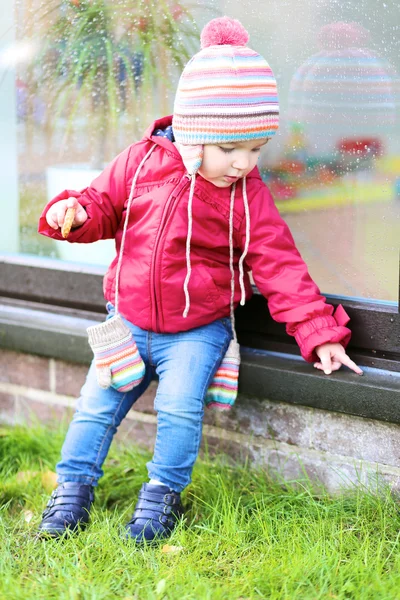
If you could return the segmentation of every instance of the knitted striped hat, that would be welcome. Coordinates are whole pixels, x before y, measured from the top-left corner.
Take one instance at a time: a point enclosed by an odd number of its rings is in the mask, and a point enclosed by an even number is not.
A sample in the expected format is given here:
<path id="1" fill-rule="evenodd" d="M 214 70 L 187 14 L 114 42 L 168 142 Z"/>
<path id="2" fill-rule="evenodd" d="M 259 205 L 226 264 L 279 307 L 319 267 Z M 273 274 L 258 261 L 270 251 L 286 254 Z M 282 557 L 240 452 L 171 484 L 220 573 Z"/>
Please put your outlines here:
<path id="1" fill-rule="evenodd" d="M 224 17 L 211 20 L 204 28 L 201 35 L 201 50 L 187 64 L 180 78 L 174 104 L 173 127 L 174 135 L 178 145 L 194 145 L 213 144 L 270 138 L 278 129 L 279 111 L 276 80 L 270 67 L 263 57 L 246 46 L 249 39 L 248 33 L 238 20 Z M 185 163 L 190 173 L 196 172 L 201 164 L 201 157 L 193 162 L 193 154 L 188 160 L 191 168 Z"/>

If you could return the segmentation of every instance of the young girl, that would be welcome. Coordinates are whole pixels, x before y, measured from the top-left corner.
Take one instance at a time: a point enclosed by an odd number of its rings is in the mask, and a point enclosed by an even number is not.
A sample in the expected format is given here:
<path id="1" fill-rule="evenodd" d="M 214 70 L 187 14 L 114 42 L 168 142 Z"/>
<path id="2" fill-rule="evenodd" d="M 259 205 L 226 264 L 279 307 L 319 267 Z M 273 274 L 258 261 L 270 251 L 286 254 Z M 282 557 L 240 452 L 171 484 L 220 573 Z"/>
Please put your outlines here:
<path id="1" fill-rule="evenodd" d="M 204 404 L 231 405 L 235 399 L 239 361 L 234 321 L 234 308 L 252 295 L 248 274 L 251 269 L 257 287 L 268 300 L 270 313 L 277 322 L 286 322 L 288 333 L 296 338 L 304 358 L 328 374 L 344 365 L 361 375 L 361 371 L 343 350 L 349 341 L 348 318 L 342 306 L 334 313 L 311 278 L 290 234 L 256 168 L 260 150 L 277 131 L 279 112 L 276 81 L 266 59 L 247 47 L 248 34 L 239 22 L 226 17 L 212 20 L 201 33 L 202 50 L 189 61 L 178 84 L 173 117 L 164 117 L 150 126 L 142 140 L 126 149 L 83 192 L 65 190 L 46 206 L 40 220 L 39 232 L 59 240 L 68 208 L 75 209 L 69 242 L 86 242 L 115 237 L 117 254 L 104 279 L 104 292 L 109 314 L 105 322 L 88 330 L 94 357 L 57 465 L 59 487 L 52 494 L 40 526 L 41 533 L 54 536 L 85 526 L 106 455 L 117 427 L 156 374 L 160 377 L 155 402 L 158 424 L 153 459 L 148 463 L 149 481 L 142 486 L 132 519 L 127 526 L 127 536 L 139 543 L 169 537 L 183 511 L 179 494 L 189 483 L 201 440 Z"/>

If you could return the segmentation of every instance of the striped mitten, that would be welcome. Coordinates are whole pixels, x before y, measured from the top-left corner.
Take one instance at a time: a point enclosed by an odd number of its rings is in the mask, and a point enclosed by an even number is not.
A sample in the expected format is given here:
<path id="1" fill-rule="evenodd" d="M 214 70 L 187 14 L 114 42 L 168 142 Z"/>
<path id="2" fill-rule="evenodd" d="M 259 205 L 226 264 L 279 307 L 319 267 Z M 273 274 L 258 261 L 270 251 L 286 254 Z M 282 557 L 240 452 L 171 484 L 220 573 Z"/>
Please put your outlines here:
<path id="1" fill-rule="evenodd" d="M 98 382 L 99 386 L 106 389 L 111 386 L 121 392 L 129 391 L 142 382 L 145 372 L 145 367 L 131 332 L 118 314 L 103 323 L 88 328 L 89 343 L 94 353 Z"/>
<path id="2" fill-rule="evenodd" d="M 239 345 L 235 340 L 231 340 L 229 347 L 207 391 L 205 399 L 205 403 L 207 407 L 214 407 L 220 409 L 230 409 L 234 403 L 236 399 L 238 391 L 238 383 L 240 360 L 240 349 Z"/>

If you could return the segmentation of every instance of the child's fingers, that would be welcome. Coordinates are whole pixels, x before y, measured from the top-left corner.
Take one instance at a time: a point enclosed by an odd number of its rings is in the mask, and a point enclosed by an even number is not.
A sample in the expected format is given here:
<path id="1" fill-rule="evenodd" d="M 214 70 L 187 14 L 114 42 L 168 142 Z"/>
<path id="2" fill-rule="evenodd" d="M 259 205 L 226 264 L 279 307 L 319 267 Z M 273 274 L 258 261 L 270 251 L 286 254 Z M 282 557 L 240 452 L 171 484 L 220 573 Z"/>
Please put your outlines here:
<path id="1" fill-rule="evenodd" d="M 336 371 L 340 369 L 341 365 L 341 363 L 336 361 L 333 361 L 331 364 L 331 371 Z M 316 369 L 324 371 L 324 368 L 320 362 L 317 362 L 313 365 Z"/>
<path id="2" fill-rule="evenodd" d="M 360 375 L 363 375 L 363 371 L 351 360 L 347 354 L 345 354 L 339 357 L 342 363 L 343 364 L 355 372 Z"/>
<path id="3" fill-rule="evenodd" d="M 335 371 L 339 370 L 342 365 L 343 364 L 351 369 L 360 375 L 363 375 L 363 371 L 345 354 L 345 358 L 341 356 L 340 360 L 333 360 L 331 364 L 331 371 Z M 317 369 L 325 372 L 325 369 L 321 362 L 316 362 L 312 365 Z"/>
<path id="4" fill-rule="evenodd" d="M 55 229 L 62 229 L 66 216 L 67 211 L 70 209 L 75 209 L 75 220 L 71 225 L 76 226 L 83 224 L 87 217 L 86 212 L 75 197 L 69 197 L 68 199 L 59 201 L 52 205 L 46 213 L 46 220 L 49 226 Z"/>
<path id="5" fill-rule="evenodd" d="M 332 365 L 331 356 L 329 352 L 326 352 L 322 353 L 322 351 L 320 356 L 319 356 L 322 368 L 325 374 L 329 375 L 332 371 Z"/>
<path id="6" fill-rule="evenodd" d="M 79 205 L 75 197 L 69 197 L 67 200 L 58 202 L 56 205 L 57 211 L 57 223 L 59 228 L 62 228 L 65 220 L 67 210 L 71 208 L 76 210 Z"/>
<path id="7" fill-rule="evenodd" d="M 61 228 L 64 222 L 66 212 L 67 208 L 67 203 L 65 202 L 61 202 L 56 205 L 56 221 L 58 225 L 59 228 Z"/>
<path id="8" fill-rule="evenodd" d="M 67 208 L 73 208 L 77 209 L 79 206 L 79 204 L 77 198 L 73 197 L 69 197 L 67 200 Z"/>
<path id="9" fill-rule="evenodd" d="M 75 217 L 73 225 L 75 227 L 77 227 L 83 224 L 87 220 L 88 216 L 86 211 L 77 201 L 76 206 L 76 208 Z"/>
<path id="10" fill-rule="evenodd" d="M 52 211 L 50 208 L 49 210 L 46 214 L 46 221 L 50 227 L 57 230 L 58 228 L 57 214 L 56 211 Z"/>

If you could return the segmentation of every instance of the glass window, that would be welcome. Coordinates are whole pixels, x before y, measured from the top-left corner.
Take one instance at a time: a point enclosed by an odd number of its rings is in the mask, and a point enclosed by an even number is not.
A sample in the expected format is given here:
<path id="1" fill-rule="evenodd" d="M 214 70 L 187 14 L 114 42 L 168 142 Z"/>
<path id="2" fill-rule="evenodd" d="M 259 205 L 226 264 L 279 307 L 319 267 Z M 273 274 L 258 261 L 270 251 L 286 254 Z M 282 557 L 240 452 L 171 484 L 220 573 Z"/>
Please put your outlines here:
<path id="1" fill-rule="evenodd" d="M 400 69 L 397 3 L 368 0 L 357 2 L 327 2 L 315 0 L 299 7 L 294 1 L 268 3 L 268 10 L 262 20 L 255 2 L 249 2 L 253 10 L 246 11 L 246 25 L 253 33 L 251 39 L 254 45 L 269 61 L 278 79 L 281 110 L 281 125 L 278 138 L 266 148 L 262 172 L 309 268 L 312 275 L 325 293 L 397 301 L 399 276 L 400 200 L 400 134 L 399 115 Z M 235 2 L 225 2 L 224 9 L 236 5 L 235 16 L 240 17 L 242 12 Z"/>
<path id="2" fill-rule="evenodd" d="M 262 155 L 260 168 L 315 280 L 326 294 L 397 301 L 399 274 L 400 193 L 400 127 L 399 123 L 400 65 L 397 3 L 378 0 L 341 1 L 314 0 L 300 5 L 294 0 L 270 0 L 266 8 L 256 0 L 236 0 L 191 4 L 191 19 L 182 2 L 145 0 L 71 0 L 43 3 L 38 0 L 6 0 L 0 35 L 0 118 L 2 122 L 0 149 L 2 184 L 0 203 L 7 218 L 0 221 L 0 243 L 3 250 L 66 258 L 64 251 L 76 252 L 67 258 L 82 261 L 82 247 L 51 241 L 36 234 L 37 219 L 46 200 L 65 188 L 77 189 L 86 185 L 102 165 L 142 134 L 152 119 L 172 112 L 174 89 L 182 64 L 199 48 L 195 20 L 199 29 L 211 18 L 224 14 L 241 19 L 250 34 L 250 46 L 261 53 L 270 64 L 278 81 L 281 110 L 281 130 Z M 113 255 L 113 242 L 106 241 L 85 248 L 85 262 L 108 263 Z"/>
<path id="3" fill-rule="evenodd" d="M 62 259 L 92 263 L 108 264 L 114 256 L 114 241 L 109 240 L 83 246 L 61 243 L 36 234 L 38 218 L 46 202 L 64 189 L 80 189 L 86 186 L 118 152 L 139 139 L 152 120 L 171 111 L 174 88 L 180 73 L 187 61 L 198 48 L 199 33 L 195 20 L 184 5 L 174 0 L 49 0 L 6 0 L 6 17 L 0 26 L 0 112 L 7 126 L 0 142 L 2 180 L 6 176 L 8 188 L 1 191 L 0 202 L 13 216 L 13 222 L 5 221 L 0 225 L 1 250 L 53 256 Z"/>

